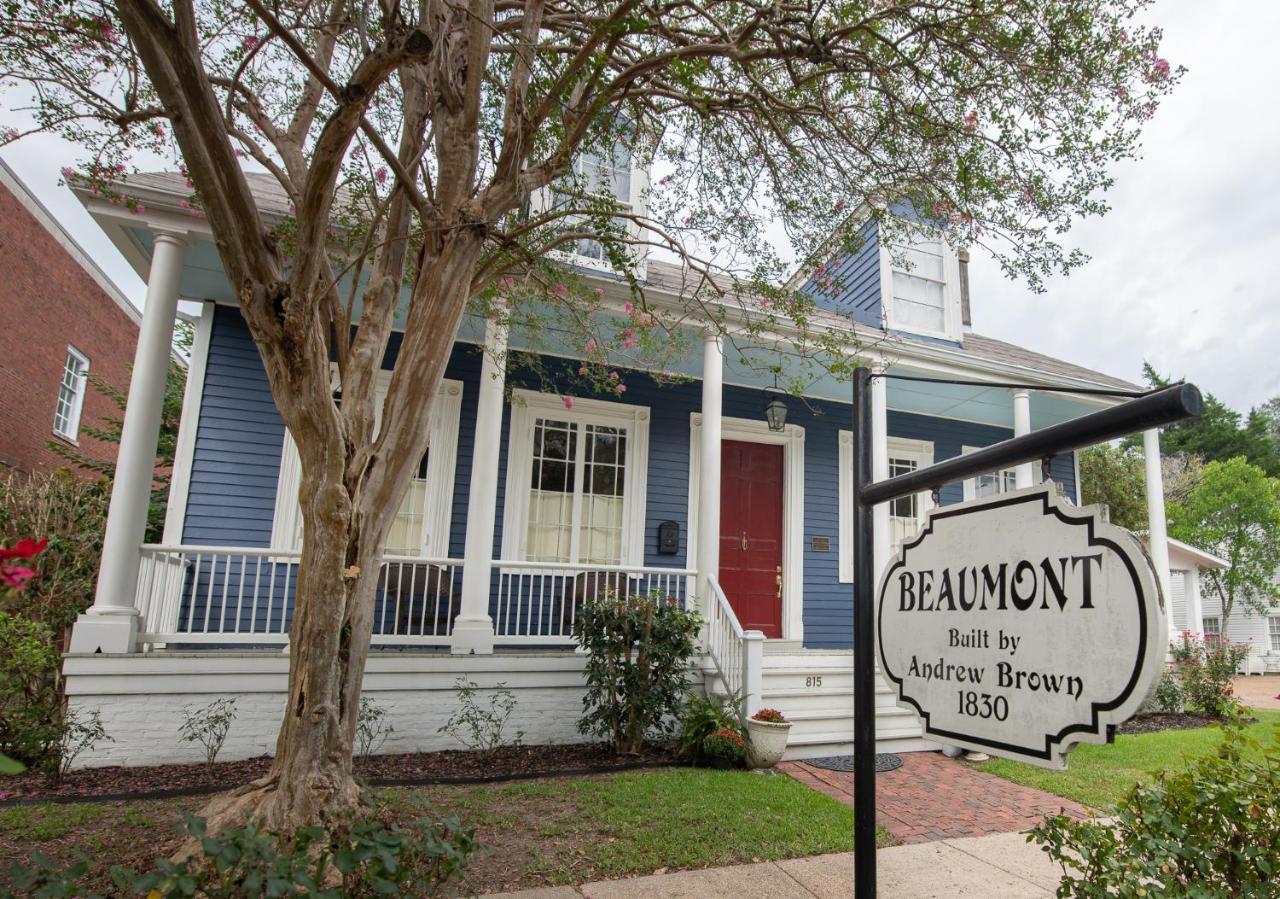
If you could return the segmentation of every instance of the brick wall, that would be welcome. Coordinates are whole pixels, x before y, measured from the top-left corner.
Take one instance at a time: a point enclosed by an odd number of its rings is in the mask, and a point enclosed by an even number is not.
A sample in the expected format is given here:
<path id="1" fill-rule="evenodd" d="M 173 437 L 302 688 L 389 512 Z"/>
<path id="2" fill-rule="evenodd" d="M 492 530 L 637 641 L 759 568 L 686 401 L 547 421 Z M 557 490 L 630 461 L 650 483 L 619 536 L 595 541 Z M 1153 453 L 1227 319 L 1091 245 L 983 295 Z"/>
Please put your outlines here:
<path id="1" fill-rule="evenodd" d="M 119 389 L 127 390 L 138 327 L 82 266 L 4 184 L 0 183 L 0 426 L 0 465 L 27 471 L 60 464 L 59 458 L 46 445 L 52 439 L 55 404 L 69 343 L 90 359 L 90 372 L 98 373 Z M 117 447 L 93 440 L 83 433 L 84 428 L 118 412 L 112 403 L 89 386 L 81 417 L 80 448 L 96 458 L 111 458 Z"/>

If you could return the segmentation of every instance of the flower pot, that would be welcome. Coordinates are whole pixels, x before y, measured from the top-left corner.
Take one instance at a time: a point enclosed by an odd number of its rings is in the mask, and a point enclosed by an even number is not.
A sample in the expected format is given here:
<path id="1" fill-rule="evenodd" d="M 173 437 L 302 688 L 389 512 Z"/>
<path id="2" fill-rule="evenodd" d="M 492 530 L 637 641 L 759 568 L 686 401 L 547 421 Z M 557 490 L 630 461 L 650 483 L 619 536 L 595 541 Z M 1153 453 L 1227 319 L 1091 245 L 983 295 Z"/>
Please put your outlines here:
<path id="1" fill-rule="evenodd" d="M 753 768 L 770 768 L 780 761 L 787 745 L 791 722 L 778 723 L 748 720 L 747 727 L 749 742 L 748 760 Z"/>

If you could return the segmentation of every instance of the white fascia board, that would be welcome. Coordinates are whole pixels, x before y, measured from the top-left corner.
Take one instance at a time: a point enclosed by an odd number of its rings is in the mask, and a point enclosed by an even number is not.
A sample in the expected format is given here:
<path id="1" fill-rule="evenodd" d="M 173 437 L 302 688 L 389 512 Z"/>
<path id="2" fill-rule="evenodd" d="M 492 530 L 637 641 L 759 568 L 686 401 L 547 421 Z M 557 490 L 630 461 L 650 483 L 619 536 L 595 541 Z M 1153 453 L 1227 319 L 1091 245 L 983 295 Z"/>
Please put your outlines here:
<path id="1" fill-rule="evenodd" d="M 1211 554 L 1191 545 L 1167 536 L 1166 540 L 1170 549 L 1176 550 L 1181 554 L 1191 557 L 1201 568 L 1216 569 L 1230 568 L 1230 563 L 1215 555 Z"/>

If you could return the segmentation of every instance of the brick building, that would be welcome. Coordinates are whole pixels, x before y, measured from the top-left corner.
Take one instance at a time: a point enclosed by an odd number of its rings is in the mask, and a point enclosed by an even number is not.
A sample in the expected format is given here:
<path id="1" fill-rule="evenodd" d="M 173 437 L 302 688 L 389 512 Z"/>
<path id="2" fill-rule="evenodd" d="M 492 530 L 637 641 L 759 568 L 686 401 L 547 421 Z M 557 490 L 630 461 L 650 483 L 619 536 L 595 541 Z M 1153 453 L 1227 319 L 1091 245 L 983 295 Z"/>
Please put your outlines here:
<path id="1" fill-rule="evenodd" d="M 0 161 L 0 314 L 0 474 L 7 469 L 30 471 L 64 463 L 48 446 L 51 439 L 78 446 L 86 455 L 104 459 L 113 456 L 117 447 L 91 439 L 84 430 L 120 410 L 86 382 L 86 373 L 97 373 L 118 389 L 126 390 L 140 322 L 139 313 L 9 167 Z"/>

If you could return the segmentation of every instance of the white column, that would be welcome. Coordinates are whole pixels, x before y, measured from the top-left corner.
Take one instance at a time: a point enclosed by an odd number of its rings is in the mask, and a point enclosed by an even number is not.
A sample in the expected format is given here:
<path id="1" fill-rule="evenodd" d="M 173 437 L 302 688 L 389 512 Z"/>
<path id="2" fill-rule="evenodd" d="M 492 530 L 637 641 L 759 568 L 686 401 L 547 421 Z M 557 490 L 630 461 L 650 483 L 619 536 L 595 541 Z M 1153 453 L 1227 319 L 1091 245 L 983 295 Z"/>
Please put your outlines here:
<path id="1" fill-rule="evenodd" d="M 702 395 L 702 413 L 700 474 L 697 522 L 698 529 L 696 570 L 704 611 L 710 611 L 712 599 L 708 584 L 708 578 L 718 577 L 719 558 L 723 367 L 721 339 L 718 332 L 704 336 Z"/>
<path id="2" fill-rule="evenodd" d="M 1200 571 L 1198 567 L 1193 565 L 1184 571 L 1184 595 L 1187 605 L 1187 629 L 1195 633 L 1203 633 L 1203 611 L 1202 598 L 1200 592 Z"/>
<path id="3" fill-rule="evenodd" d="M 492 319 L 486 324 L 485 349 L 480 378 L 476 425 L 468 503 L 461 609 L 455 622 L 451 642 L 451 651 L 455 654 L 492 654 L 494 647 L 494 629 L 489 610 L 492 575 L 499 461 L 504 400 L 505 368 L 509 326 Z"/>
<path id="4" fill-rule="evenodd" d="M 887 379 L 874 376 L 871 380 L 872 478 L 877 482 L 889 476 L 887 418 Z M 890 536 L 890 507 L 888 503 L 880 503 L 874 509 L 874 559 L 877 581 L 889 562 L 891 549 Z M 883 373 L 885 365 L 872 365 L 873 373 Z"/>
<path id="5" fill-rule="evenodd" d="M 1176 628 L 1169 606 L 1171 594 L 1170 568 L 1166 519 L 1158 429 L 1150 429 L 1143 432 L 1146 497 L 1149 522 L 1149 550 L 1169 616 L 1170 638 L 1176 638 Z"/>
<path id="6" fill-rule="evenodd" d="M 179 235 L 161 232 L 155 235 L 144 310 L 134 360 L 117 459 L 94 603 L 75 623 L 69 650 L 74 653 L 125 653 L 135 651 L 139 612 L 135 603 L 141 544 L 144 538 L 155 471 L 156 456 L 186 239 Z"/>
<path id="7" fill-rule="evenodd" d="M 1014 429 L 1014 437 L 1023 436 L 1030 433 L 1031 429 L 1030 404 L 1030 392 L 1026 390 L 1014 390 L 1013 395 Z M 1015 467 L 1015 484 L 1018 489 L 1032 486 L 1036 481 L 1035 462 L 1026 462 Z"/>

